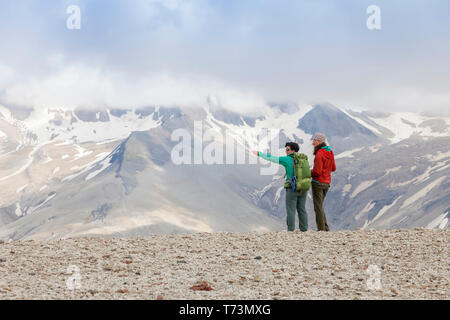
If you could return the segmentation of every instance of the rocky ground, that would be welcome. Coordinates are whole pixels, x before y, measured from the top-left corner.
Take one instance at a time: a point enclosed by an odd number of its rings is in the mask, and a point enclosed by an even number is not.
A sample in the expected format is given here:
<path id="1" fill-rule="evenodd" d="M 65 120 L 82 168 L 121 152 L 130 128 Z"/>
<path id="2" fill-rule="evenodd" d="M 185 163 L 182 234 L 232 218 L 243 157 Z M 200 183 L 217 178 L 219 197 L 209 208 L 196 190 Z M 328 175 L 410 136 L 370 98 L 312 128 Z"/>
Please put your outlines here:
<path id="1" fill-rule="evenodd" d="M 230 233 L 203 233 L 184 235 L 153 236 L 133 239 L 77 238 L 47 242 L 27 241 L 0 243 L 0 299 L 450 299 L 450 261 L 448 250 L 450 229 L 438 230 L 413 229 L 409 230 L 320 232 Z"/>

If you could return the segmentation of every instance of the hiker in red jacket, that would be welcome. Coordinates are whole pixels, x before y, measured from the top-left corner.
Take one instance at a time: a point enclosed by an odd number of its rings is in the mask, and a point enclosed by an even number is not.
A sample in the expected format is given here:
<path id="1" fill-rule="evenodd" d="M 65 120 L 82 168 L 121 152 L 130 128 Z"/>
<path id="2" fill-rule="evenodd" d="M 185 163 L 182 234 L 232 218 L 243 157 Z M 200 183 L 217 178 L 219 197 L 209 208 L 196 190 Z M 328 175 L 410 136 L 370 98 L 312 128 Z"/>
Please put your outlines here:
<path id="1" fill-rule="evenodd" d="M 325 143 L 326 139 L 325 135 L 321 133 L 316 133 L 313 138 L 314 153 L 315 157 L 314 162 L 314 166 L 311 172 L 312 189 L 314 208 L 316 216 L 316 222 L 318 231 L 329 231 L 329 227 L 327 224 L 326 216 L 323 207 L 323 203 L 326 195 L 331 183 L 331 172 L 335 172 L 336 168 L 335 161 L 333 152 L 329 146 Z"/>

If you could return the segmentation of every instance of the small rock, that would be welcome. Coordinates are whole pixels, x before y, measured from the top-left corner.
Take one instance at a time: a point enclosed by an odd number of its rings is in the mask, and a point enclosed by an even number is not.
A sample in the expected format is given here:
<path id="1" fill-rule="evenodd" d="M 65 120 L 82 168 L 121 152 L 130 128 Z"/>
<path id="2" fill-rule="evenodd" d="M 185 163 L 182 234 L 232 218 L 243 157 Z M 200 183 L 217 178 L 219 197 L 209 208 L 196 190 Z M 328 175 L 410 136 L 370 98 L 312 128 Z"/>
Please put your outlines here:
<path id="1" fill-rule="evenodd" d="M 263 258 L 261 256 L 257 256 L 253 259 L 260 260 Z"/>
<path id="2" fill-rule="evenodd" d="M 5 262 L 6 262 L 6 259 L 2 258 L 0 258 L 0 263 Z"/>
<path id="3" fill-rule="evenodd" d="M 207 281 L 200 281 L 191 287 L 189 288 L 196 291 L 208 291 L 213 290 L 212 288 Z"/>
<path id="4" fill-rule="evenodd" d="M 120 289 L 115 292 L 119 293 L 126 293 L 130 292 L 126 289 Z"/>
<path id="5" fill-rule="evenodd" d="M 163 300 L 164 299 L 162 295 L 158 295 L 156 299 L 159 300 Z"/>

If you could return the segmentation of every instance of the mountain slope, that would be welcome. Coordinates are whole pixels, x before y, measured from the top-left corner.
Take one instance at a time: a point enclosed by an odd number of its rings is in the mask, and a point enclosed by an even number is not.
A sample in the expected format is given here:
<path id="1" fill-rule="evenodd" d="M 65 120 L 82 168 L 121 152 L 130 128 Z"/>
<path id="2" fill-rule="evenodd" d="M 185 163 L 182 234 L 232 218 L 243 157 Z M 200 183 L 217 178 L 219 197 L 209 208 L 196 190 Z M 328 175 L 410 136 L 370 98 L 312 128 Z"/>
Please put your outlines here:
<path id="1" fill-rule="evenodd" d="M 134 109 L 65 110 L 61 109 L 35 110 L 18 120 L 6 106 L 0 109 L 0 165 L 0 186 L 3 190 L 0 202 L 0 238 L 9 239 L 66 237 L 84 235 L 119 235 L 123 236 L 204 231 L 282 230 L 285 220 L 283 169 L 267 175 L 261 174 L 268 164 L 263 159 L 259 165 L 249 151 L 256 149 L 282 155 L 285 140 L 300 142 L 302 152 L 308 155 L 311 166 L 313 160 L 311 140 L 313 133 L 320 131 L 326 134 L 335 153 L 338 167 L 325 205 L 331 229 L 415 227 L 444 228 L 448 226 L 448 188 L 449 166 L 448 146 L 450 119 L 407 114 L 376 114 L 340 109 L 329 104 L 301 107 L 290 104 L 273 103 L 264 115 L 255 117 L 228 111 L 211 101 L 206 108 L 186 108 L 151 106 Z M 190 164 L 174 164 L 172 152 L 179 141 L 171 136 L 179 129 L 190 137 Z M 194 142 L 196 121 L 200 121 L 205 140 L 200 151 L 201 164 L 192 164 L 199 153 Z M 235 151 L 232 164 L 208 164 L 210 160 L 222 158 L 218 163 L 226 163 L 230 145 Z M 314 212 L 310 199 L 307 204 L 310 227 L 314 229 Z M 245 164 L 236 164 L 238 152 L 245 156 Z M 278 152 L 266 147 L 278 141 Z M 268 140 L 269 145 L 259 143 Z"/>
<path id="2" fill-rule="evenodd" d="M 373 144 L 379 143 L 383 140 L 365 126 L 362 125 L 337 108 L 330 104 L 322 104 L 313 106 L 313 109 L 298 121 L 298 128 L 302 129 L 303 131 L 312 135 L 317 132 L 323 132 L 327 137 L 328 141 L 338 153 L 346 150 Z"/>
<path id="3" fill-rule="evenodd" d="M 84 234 L 116 234 L 139 235 L 155 232 L 159 228 L 164 232 L 169 230 L 173 232 L 214 231 L 278 230 L 282 227 L 278 220 L 269 216 L 261 209 L 251 203 L 242 191 L 241 186 L 252 185 L 251 179 L 260 180 L 257 167 L 248 165 L 237 166 L 185 165 L 174 165 L 170 160 L 170 153 L 175 144 L 170 138 L 172 127 L 192 126 L 192 121 L 187 117 L 179 115 L 167 121 L 165 125 L 148 131 L 134 132 L 122 142 L 107 156 L 100 161 L 73 175 L 62 179 L 64 186 L 52 197 L 50 206 L 41 208 L 32 215 L 27 215 L 10 223 L 0 232 L 0 236 L 16 239 L 30 237 L 74 236 Z"/>

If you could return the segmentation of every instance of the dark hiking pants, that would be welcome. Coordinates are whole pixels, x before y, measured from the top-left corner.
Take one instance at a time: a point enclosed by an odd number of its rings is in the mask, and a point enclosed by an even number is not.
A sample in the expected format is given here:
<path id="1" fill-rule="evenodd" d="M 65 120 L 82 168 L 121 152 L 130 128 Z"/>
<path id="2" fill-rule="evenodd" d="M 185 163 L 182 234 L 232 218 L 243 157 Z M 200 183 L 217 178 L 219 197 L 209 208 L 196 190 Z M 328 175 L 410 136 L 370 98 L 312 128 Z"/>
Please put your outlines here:
<path id="1" fill-rule="evenodd" d="M 323 207 L 323 203 L 330 185 L 325 183 L 315 182 L 314 181 L 311 183 L 312 187 L 312 191 L 314 207 L 316 217 L 317 231 L 329 231 L 329 227 L 327 224 L 326 216 Z"/>
<path id="2" fill-rule="evenodd" d="M 307 192 L 302 193 L 293 191 L 289 189 L 286 189 L 286 203 L 287 219 L 287 223 L 288 231 L 294 231 L 295 227 L 295 220 L 296 212 L 298 213 L 299 223 L 299 229 L 302 231 L 307 231 L 308 227 L 308 220 L 307 213 L 305 207 Z"/>

